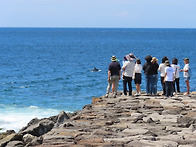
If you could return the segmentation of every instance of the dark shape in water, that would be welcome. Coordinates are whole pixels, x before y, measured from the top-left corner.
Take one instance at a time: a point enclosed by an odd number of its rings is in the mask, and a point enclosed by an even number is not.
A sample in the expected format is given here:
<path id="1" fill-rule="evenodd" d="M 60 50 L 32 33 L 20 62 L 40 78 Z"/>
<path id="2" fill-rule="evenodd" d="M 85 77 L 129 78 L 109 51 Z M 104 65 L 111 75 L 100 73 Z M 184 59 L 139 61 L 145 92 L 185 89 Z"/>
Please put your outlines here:
<path id="1" fill-rule="evenodd" d="M 98 70 L 95 66 L 93 70 L 92 69 L 93 72 L 98 71 L 99 71 L 99 68 Z"/>

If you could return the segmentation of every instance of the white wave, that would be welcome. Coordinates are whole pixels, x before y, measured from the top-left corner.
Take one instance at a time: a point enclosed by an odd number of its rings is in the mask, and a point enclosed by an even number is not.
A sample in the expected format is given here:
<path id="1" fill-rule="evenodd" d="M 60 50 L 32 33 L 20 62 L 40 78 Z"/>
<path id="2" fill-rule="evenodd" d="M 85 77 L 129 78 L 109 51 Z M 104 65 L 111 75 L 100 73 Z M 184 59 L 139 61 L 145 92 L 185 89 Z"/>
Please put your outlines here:
<path id="1" fill-rule="evenodd" d="M 49 117 L 54 115 L 58 115 L 59 114 L 59 110 L 51 109 L 40 109 L 39 107 L 35 106 L 34 106 L 19 108 L 7 106 L 4 105 L 3 107 L 0 107 L 0 128 L 2 128 L 2 130 L 0 130 L 0 132 L 4 132 L 7 130 L 15 130 L 17 133 L 22 127 L 26 126 L 29 121 L 36 117 L 40 119 L 42 118 Z"/>
<path id="2" fill-rule="evenodd" d="M 35 106 L 31 106 L 28 108 L 36 108 L 36 109 L 40 107 Z"/>

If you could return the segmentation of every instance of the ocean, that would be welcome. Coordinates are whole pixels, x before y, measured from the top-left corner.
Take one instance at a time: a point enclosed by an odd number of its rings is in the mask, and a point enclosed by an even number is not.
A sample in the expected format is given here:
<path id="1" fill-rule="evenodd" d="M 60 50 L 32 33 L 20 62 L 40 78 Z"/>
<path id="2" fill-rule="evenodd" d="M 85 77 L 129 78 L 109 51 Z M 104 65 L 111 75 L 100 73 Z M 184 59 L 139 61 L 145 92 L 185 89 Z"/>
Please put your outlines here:
<path id="1" fill-rule="evenodd" d="M 0 128 L 4 131 L 10 129 L 17 131 L 27 124 L 30 120 L 36 117 L 41 118 L 56 115 L 62 110 L 68 112 L 73 112 L 77 110 L 81 110 L 84 105 L 91 103 L 92 97 L 105 96 L 107 84 L 107 74 L 108 66 L 111 61 L 110 59 L 112 55 L 116 55 L 122 65 L 123 57 L 127 54 L 132 53 L 141 59 L 143 65 L 145 62 L 144 57 L 149 54 L 158 58 L 160 63 L 163 56 L 168 56 L 170 61 L 176 56 L 182 69 L 184 65 L 183 58 L 187 57 L 190 58 L 190 66 L 192 70 L 192 76 L 190 81 L 191 91 L 196 91 L 196 62 L 196 29 L 156 29 L 100 28 L 0 28 L 0 51 L 1 55 L 0 64 Z M 186 91 L 186 87 L 181 72 L 180 85 L 181 91 Z M 141 89 L 145 91 L 145 79 L 143 74 Z M 122 81 L 121 79 L 118 90 L 123 90 Z M 100 72 L 91 72 L 94 67 L 98 68 Z M 161 90 L 160 78 L 158 84 L 158 90 Z M 136 87 L 132 81 L 133 91 Z"/>

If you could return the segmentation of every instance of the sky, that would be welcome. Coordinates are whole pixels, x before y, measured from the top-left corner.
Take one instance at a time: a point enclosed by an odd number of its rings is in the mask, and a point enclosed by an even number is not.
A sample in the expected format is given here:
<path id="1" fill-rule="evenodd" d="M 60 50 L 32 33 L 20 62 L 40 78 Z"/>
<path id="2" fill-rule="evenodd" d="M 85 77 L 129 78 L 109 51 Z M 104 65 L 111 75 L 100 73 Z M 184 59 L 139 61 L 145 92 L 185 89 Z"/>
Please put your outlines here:
<path id="1" fill-rule="evenodd" d="M 75 28 L 73 27 L 86 28 L 196 28 L 196 0 L 0 0 L 0 27 L 68 27 Z"/>

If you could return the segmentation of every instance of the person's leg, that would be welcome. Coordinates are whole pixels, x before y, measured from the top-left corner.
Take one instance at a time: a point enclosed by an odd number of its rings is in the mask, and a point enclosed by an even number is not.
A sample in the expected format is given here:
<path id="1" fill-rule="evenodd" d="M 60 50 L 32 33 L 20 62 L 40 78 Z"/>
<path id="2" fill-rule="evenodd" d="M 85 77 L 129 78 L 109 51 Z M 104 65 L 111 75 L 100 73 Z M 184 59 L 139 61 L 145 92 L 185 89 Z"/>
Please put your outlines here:
<path id="1" fill-rule="evenodd" d="M 173 82 L 169 82 L 169 87 L 170 91 L 169 89 L 170 93 L 169 96 L 171 96 L 172 98 L 173 94 Z"/>
<path id="2" fill-rule="evenodd" d="M 127 77 L 124 76 L 123 85 L 123 89 L 124 95 L 127 95 Z"/>
<path id="3" fill-rule="evenodd" d="M 132 94 L 132 77 L 128 77 L 128 81 L 126 82 L 128 82 L 129 92 L 129 96 L 133 95 Z"/>
<path id="4" fill-rule="evenodd" d="M 136 84 L 136 92 L 139 93 L 139 84 Z"/>
<path id="5" fill-rule="evenodd" d="M 153 91 L 153 87 L 154 83 L 155 80 L 153 75 L 149 75 L 149 92 L 152 96 Z"/>
<path id="6" fill-rule="evenodd" d="M 115 76 L 114 84 L 115 86 L 114 91 L 114 95 L 117 95 L 118 88 L 119 82 L 119 76 Z"/>
<path id="7" fill-rule="evenodd" d="M 176 82 L 176 78 L 175 81 L 173 83 L 173 91 L 176 92 L 175 88 Z"/>
<path id="8" fill-rule="evenodd" d="M 163 83 L 163 90 L 165 94 L 166 92 L 166 90 L 165 83 Z"/>
<path id="9" fill-rule="evenodd" d="M 112 76 L 110 81 L 108 81 L 108 83 L 106 95 L 107 97 L 109 95 L 110 89 L 113 82 L 114 82 L 113 78 Z"/>
<path id="10" fill-rule="evenodd" d="M 185 81 L 187 88 L 187 94 L 190 94 L 190 89 L 189 80 L 187 80 Z"/>
<path id="11" fill-rule="evenodd" d="M 177 89 L 177 92 L 181 93 L 180 92 L 180 83 L 179 85 L 180 78 L 176 78 L 175 80 Z"/>
<path id="12" fill-rule="evenodd" d="M 138 92 L 138 80 L 137 73 L 135 73 L 135 77 L 134 81 L 136 88 L 136 96 Z"/>
<path id="13" fill-rule="evenodd" d="M 155 90 L 156 91 L 154 91 L 156 95 L 157 93 L 157 88 L 158 78 L 158 74 L 156 74 L 155 77 L 155 88 L 154 86 Z"/>
<path id="14" fill-rule="evenodd" d="M 140 96 L 141 92 L 141 86 L 140 86 L 142 79 L 142 75 L 140 74 L 142 73 L 138 74 L 138 93 Z"/>
<path id="15" fill-rule="evenodd" d="M 156 75 L 152 75 L 152 86 L 151 84 L 152 90 L 152 94 L 156 94 Z"/>
<path id="16" fill-rule="evenodd" d="M 165 88 L 164 77 L 161 77 L 161 82 L 163 91 L 163 95 L 165 95 Z"/>
<path id="17" fill-rule="evenodd" d="M 149 75 L 146 75 L 146 94 L 149 94 L 151 92 L 149 91 L 150 89 L 149 90 L 150 80 Z"/>
<path id="18" fill-rule="evenodd" d="M 112 84 L 112 93 L 114 93 L 115 85 L 114 81 Z"/>
<path id="19" fill-rule="evenodd" d="M 166 81 L 165 84 L 165 93 L 166 97 L 169 97 L 169 82 Z"/>

